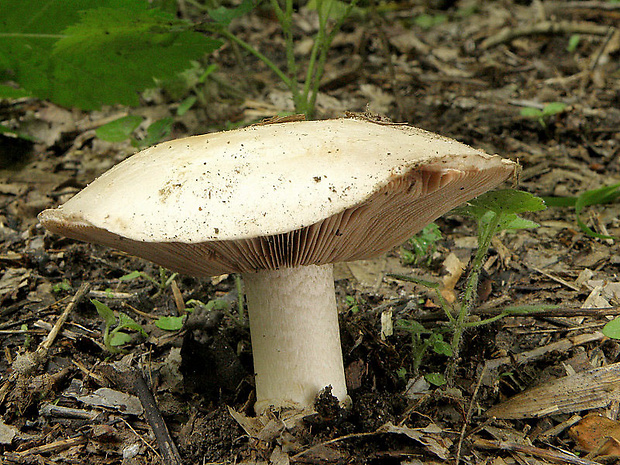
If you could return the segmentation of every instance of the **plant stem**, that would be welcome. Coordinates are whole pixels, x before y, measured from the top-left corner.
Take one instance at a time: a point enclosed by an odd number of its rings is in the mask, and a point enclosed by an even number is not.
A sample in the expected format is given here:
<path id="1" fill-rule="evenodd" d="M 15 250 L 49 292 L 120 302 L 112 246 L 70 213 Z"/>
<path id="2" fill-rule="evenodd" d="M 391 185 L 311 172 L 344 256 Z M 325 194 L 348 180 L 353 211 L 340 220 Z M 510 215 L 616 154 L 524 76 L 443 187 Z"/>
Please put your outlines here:
<path id="1" fill-rule="evenodd" d="M 488 253 L 491 243 L 493 237 L 497 231 L 501 220 L 500 215 L 495 214 L 488 224 L 479 235 L 479 242 L 478 247 L 467 282 L 466 287 L 465 294 L 455 323 L 451 346 L 453 353 L 453 360 L 457 361 L 462 335 L 466 327 L 466 320 L 476 300 L 479 276 L 485 259 Z M 449 370 L 453 371 L 453 364 Z M 448 379 L 453 378 L 450 375 Z"/>
<path id="2" fill-rule="evenodd" d="M 227 30 L 222 28 L 223 29 L 218 30 L 219 33 L 228 39 L 236 43 L 240 46 L 247 51 L 252 54 L 260 60 L 270 69 L 284 82 L 287 87 L 291 88 L 291 81 L 287 75 L 274 63 L 267 57 L 248 43 L 244 41 L 232 33 Z"/>

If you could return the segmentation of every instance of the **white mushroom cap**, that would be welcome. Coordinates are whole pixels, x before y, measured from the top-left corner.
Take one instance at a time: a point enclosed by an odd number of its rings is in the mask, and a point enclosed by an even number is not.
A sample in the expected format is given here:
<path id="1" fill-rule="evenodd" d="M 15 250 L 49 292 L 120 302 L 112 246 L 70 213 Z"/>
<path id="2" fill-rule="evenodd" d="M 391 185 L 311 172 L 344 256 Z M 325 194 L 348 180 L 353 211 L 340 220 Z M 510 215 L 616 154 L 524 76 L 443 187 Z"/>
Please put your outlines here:
<path id="1" fill-rule="evenodd" d="M 317 264 L 368 258 L 389 250 L 447 211 L 501 183 L 514 173 L 515 164 L 472 148 L 453 140 L 405 125 L 381 124 L 363 119 L 339 119 L 270 124 L 170 141 L 142 151 L 109 170 L 59 208 L 42 212 L 38 218 L 47 229 L 69 237 L 112 246 L 180 272 L 200 276 Z"/>

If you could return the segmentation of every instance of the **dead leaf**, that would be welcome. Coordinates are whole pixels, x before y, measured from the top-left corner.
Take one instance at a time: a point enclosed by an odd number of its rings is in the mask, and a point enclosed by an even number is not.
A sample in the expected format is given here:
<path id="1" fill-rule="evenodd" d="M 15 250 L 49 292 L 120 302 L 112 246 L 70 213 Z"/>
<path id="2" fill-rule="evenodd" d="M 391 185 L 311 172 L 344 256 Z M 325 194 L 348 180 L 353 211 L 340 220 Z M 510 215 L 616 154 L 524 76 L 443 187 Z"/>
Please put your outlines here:
<path id="1" fill-rule="evenodd" d="M 616 444 L 620 438 L 620 423 L 598 414 L 589 414 L 575 425 L 569 429 L 568 434 L 575 442 L 579 450 L 587 452 L 599 451 L 599 455 L 617 455 L 620 451 Z M 613 439 L 616 445 L 610 444 L 605 448 L 608 453 L 601 454 L 601 446 L 605 444 L 608 438 Z"/>
<path id="2" fill-rule="evenodd" d="M 448 273 L 442 278 L 444 287 L 441 291 L 441 294 L 448 303 L 454 303 L 456 300 L 455 286 L 462 275 L 465 269 L 466 264 L 461 261 L 454 253 L 450 253 L 444 261 L 443 266 Z"/>
<path id="3" fill-rule="evenodd" d="M 513 397 L 501 404 L 494 406 L 486 412 L 487 416 L 505 419 L 534 418 L 561 413 L 570 413 L 578 411 L 604 407 L 620 396 L 620 362 L 603 367 L 554 380 L 535 387 Z"/>

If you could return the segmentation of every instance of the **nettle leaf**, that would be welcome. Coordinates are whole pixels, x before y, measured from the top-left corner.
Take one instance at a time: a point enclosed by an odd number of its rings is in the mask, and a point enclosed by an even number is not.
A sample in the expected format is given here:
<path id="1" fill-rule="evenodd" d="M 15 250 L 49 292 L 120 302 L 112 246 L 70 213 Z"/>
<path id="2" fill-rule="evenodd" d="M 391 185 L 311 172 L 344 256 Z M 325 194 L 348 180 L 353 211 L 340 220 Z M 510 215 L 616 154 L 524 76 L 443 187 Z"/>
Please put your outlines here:
<path id="1" fill-rule="evenodd" d="M 469 206 L 466 209 L 471 207 L 474 211 L 492 211 L 499 215 L 511 214 L 512 213 L 516 214 L 543 210 L 547 207 L 542 199 L 526 192 L 510 189 L 505 189 L 488 192 L 477 197 L 469 202 Z"/>
<path id="2" fill-rule="evenodd" d="M 103 104 L 118 104 L 135 105 L 139 104 L 139 92 L 155 85 L 155 79 L 166 80 L 190 66 L 190 61 L 197 59 L 219 47 L 222 42 L 192 31 L 190 24 L 178 19 L 171 13 L 151 7 L 146 0 L 74 0 L 70 2 L 26 0 L 3 0 L 0 4 L 0 72 L 8 75 L 22 87 L 37 96 L 65 106 L 76 106 L 87 110 L 99 108 Z"/>

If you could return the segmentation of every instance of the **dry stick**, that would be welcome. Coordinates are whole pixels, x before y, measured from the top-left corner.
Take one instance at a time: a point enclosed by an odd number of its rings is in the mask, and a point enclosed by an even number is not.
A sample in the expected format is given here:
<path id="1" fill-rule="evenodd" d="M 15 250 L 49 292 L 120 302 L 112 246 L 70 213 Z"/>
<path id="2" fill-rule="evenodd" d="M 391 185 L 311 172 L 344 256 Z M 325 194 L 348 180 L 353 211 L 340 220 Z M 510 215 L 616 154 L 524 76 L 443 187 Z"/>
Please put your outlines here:
<path id="1" fill-rule="evenodd" d="M 83 283 L 71 300 L 44 341 L 38 347 L 34 353 L 27 353 L 17 357 L 13 364 L 13 371 L 10 376 L 0 388 L 0 404 L 2 404 L 10 388 L 20 375 L 24 376 L 29 374 L 46 359 L 48 352 L 62 328 L 68 317 L 71 312 L 89 290 L 91 286 L 87 283 Z"/>
<path id="2" fill-rule="evenodd" d="M 173 440 L 169 432 L 165 422 L 158 408 L 155 400 L 141 373 L 136 370 L 133 374 L 133 389 L 140 400 L 143 407 L 145 416 L 156 437 L 165 465 L 183 465 L 183 461 Z"/>
<path id="3" fill-rule="evenodd" d="M 486 365 L 483 365 L 483 367 L 472 395 L 464 423 L 461 430 L 457 447 L 455 460 L 455 464 L 458 465 L 460 461 L 462 445 L 464 440 L 466 436 L 466 430 L 471 418 L 475 401 L 477 397 L 486 369 Z"/>
<path id="4" fill-rule="evenodd" d="M 605 317 L 609 316 L 620 315 L 620 307 L 592 307 L 586 308 L 565 306 L 556 308 L 547 308 L 530 312 L 506 315 L 506 317 L 574 317 L 578 316 L 591 317 Z M 502 308 L 479 308 L 472 310 L 472 315 L 485 316 L 489 317 L 499 315 L 506 311 Z"/>
<path id="5" fill-rule="evenodd" d="M 528 36 L 546 34 L 576 34 L 607 35 L 610 29 L 610 26 L 605 26 L 590 22 L 581 22 L 561 21 L 557 22 L 551 21 L 543 21 L 532 25 L 520 28 L 506 28 L 502 30 L 497 34 L 486 39 L 481 44 L 481 49 L 485 50 L 521 37 Z"/>
<path id="6" fill-rule="evenodd" d="M 35 360 L 39 363 L 45 359 L 49 350 L 53 344 L 61 329 L 71 312 L 81 300 L 90 290 L 90 284 L 86 283 L 82 283 L 82 284 L 63 312 L 50 332 L 44 341 L 39 345 L 34 354 Z"/>
<path id="7" fill-rule="evenodd" d="M 519 452 L 557 462 L 565 464 L 582 465 L 600 465 L 600 463 L 580 458 L 574 455 L 562 452 L 546 450 L 541 448 L 503 441 L 497 441 L 482 439 L 477 439 L 474 443 L 474 447 L 485 449 L 497 449 L 512 452 Z"/>

